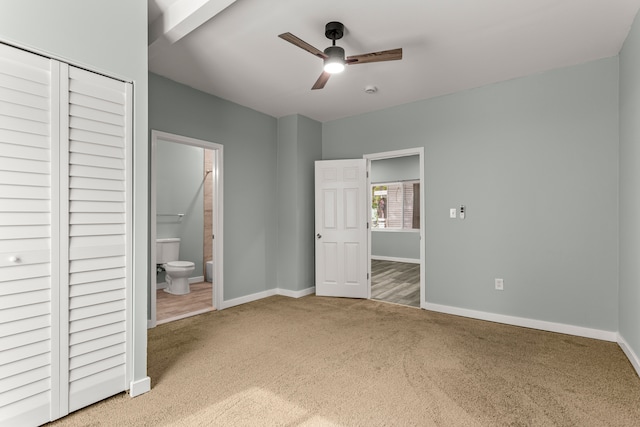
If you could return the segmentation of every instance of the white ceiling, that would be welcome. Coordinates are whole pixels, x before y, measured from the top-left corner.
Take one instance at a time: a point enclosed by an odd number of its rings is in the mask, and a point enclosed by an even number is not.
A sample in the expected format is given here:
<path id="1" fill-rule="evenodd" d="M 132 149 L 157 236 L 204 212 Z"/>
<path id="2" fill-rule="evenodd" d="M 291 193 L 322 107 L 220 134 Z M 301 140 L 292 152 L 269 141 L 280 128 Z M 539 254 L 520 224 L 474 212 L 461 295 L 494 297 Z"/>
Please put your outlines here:
<path id="1" fill-rule="evenodd" d="M 150 29 L 149 69 L 154 73 L 275 117 L 300 114 L 322 122 L 455 92 L 544 71 L 616 55 L 620 50 L 640 5 L 640 0 L 258 0 L 148 0 Z M 341 21 L 346 27 L 345 37 L 336 43 L 345 49 L 346 56 L 403 47 L 403 60 L 346 67 L 345 73 L 332 76 L 324 89 L 312 91 L 311 87 L 322 71 L 322 60 L 276 36 L 281 33 L 290 32 L 321 50 L 332 44 L 324 35 L 324 25 L 330 21 Z M 372 95 L 364 92 L 366 85 L 375 85 L 379 91 Z"/>

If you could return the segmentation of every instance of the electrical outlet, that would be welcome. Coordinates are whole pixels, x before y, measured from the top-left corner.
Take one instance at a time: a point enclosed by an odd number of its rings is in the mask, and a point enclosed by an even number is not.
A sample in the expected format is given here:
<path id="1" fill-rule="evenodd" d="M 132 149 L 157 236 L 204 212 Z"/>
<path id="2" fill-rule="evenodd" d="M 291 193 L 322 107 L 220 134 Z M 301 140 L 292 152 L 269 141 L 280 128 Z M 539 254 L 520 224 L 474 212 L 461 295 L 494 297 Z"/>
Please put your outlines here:
<path id="1" fill-rule="evenodd" d="M 504 290 L 504 282 L 502 278 L 496 278 L 495 281 L 495 290 Z"/>
<path id="2" fill-rule="evenodd" d="M 450 211 L 450 218 L 455 219 L 457 216 L 456 208 L 451 208 Z"/>

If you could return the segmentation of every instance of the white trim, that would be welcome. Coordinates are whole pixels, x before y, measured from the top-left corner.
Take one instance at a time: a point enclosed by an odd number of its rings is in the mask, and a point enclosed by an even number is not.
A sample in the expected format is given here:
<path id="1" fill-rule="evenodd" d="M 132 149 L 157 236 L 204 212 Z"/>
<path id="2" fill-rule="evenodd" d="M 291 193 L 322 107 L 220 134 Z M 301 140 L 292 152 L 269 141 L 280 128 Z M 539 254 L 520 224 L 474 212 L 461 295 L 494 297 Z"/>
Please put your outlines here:
<path id="1" fill-rule="evenodd" d="M 424 147 L 418 147 L 416 148 L 390 151 L 363 155 L 363 158 L 367 161 L 366 165 L 367 175 L 367 188 L 371 188 L 371 181 L 370 172 L 372 160 L 379 160 L 418 155 L 419 157 L 419 179 L 421 192 L 420 197 L 420 256 L 419 260 L 420 268 L 420 304 L 422 308 L 426 297 L 425 268 L 426 249 L 425 238 L 425 226 L 426 222 L 425 201 L 426 188 L 424 184 Z M 369 259 L 368 266 L 368 272 L 370 278 L 371 276 L 371 262 L 372 238 L 371 234 L 373 230 L 369 226 L 368 241 L 368 255 Z M 371 192 L 367 190 L 367 206 L 371 206 Z M 368 280 L 368 298 L 371 299 L 371 279 Z M 367 221 L 370 222 L 370 214 L 367 210 Z"/>
<path id="2" fill-rule="evenodd" d="M 277 295 L 277 289 L 269 289 L 271 290 L 264 291 L 233 299 L 221 302 L 221 309 L 225 309 L 233 307 L 239 305 L 255 301 L 272 296 Z"/>
<path id="3" fill-rule="evenodd" d="M 405 263 L 420 264 L 420 259 L 393 257 L 381 256 L 371 255 L 371 259 L 374 260 L 386 261 L 397 262 Z"/>
<path id="4" fill-rule="evenodd" d="M 202 314 L 209 312 L 214 311 L 213 307 L 203 309 L 194 311 L 169 318 L 161 320 L 156 322 L 156 326 L 161 324 L 168 323 L 175 321 Z"/>
<path id="5" fill-rule="evenodd" d="M 294 298 L 300 298 L 309 295 L 315 294 L 315 286 L 301 290 L 297 291 L 295 291 L 279 288 L 276 289 L 277 295 L 279 295 Z"/>
<path id="6" fill-rule="evenodd" d="M 601 330 L 565 324 L 551 322 L 512 316 L 504 315 L 461 308 L 430 303 L 427 302 L 420 306 L 427 310 L 476 319 L 540 330 L 590 338 L 613 342 L 616 342 L 618 338 L 617 332 Z"/>
<path id="7" fill-rule="evenodd" d="M 137 339 L 135 335 L 136 325 L 135 311 L 136 295 L 134 283 L 134 231 L 134 189 L 133 162 L 135 148 L 134 125 L 134 90 L 133 83 L 124 82 L 124 88 L 126 99 L 125 125 L 126 129 L 125 144 L 125 167 L 126 185 L 125 189 L 126 211 L 126 256 L 125 260 L 126 266 L 126 288 L 127 296 L 126 319 L 126 350 L 128 358 L 126 369 L 126 380 L 131 382 L 134 378 L 134 368 L 136 361 L 135 343 Z M 143 374 L 146 374 L 146 357 Z M 146 330 L 143 337 L 146 344 Z M 140 312 L 145 313 L 146 309 Z"/>
<path id="8" fill-rule="evenodd" d="M 389 151 L 370 154 L 364 154 L 363 158 L 371 160 L 377 160 L 393 158 L 410 156 L 419 154 L 423 154 L 424 150 L 424 147 L 419 147 L 415 148 Z"/>
<path id="9" fill-rule="evenodd" d="M 63 246 L 63 240 L 68 242 L 68 204 L 61 202 L 61 158 L 63 149 L 68 151 L 68 127 L 61 123 L 63 113 L 67 113 L 64 120 L 68 122 L 68 107 L 62 107 L 62 98 L 68 95 L 68 90 L 61 90 L 62 79 L 61 74 L 61 67 L 66 78 L 67 65 L 54 60 L 50 60 L 50 151 L 50 210 L 51 242 L 58 242 L 58 247 L 50 250 L 51 261 L 50 282 L 51 307 L 50 314 L 51 323 L 50 350 L 50 367 L 51 371 L 50 388 L 51 394 L 50 419 L 54 420 L 68 414 L 68 403 L 66 398 L 68 387 L 68 337 L 69 323 L 63 326 L 62 320 L 65 307 L 62 302 L 63 297 L 61 283 L 66 287 L 67 280 L 61 281 L 61 273 L 62 265 L 68 266 L 68 259 L 64 265 L 61 260 L 68 254 L 68 246 Z M 61 233 L 67 233 L 67 237 L 63 239 Z M 60 206 L 66 206 L 63 212 Z M 65 320 L 68 316 L 68 307 L 66 313 Z M 65 292 L 64 297 L 68 298 Z M 64 358 L 62 353 L 64 348 Z"/>
<path id="10" fill-rule="evenodd" d="M 9 46 L 31 53 L 66 64 L 97 74 L 126 83 L 132 83 L 135 81 L 130 77 L 126 77 L 112 70 L 106 70 L 93 64 L 89 64 L 73 59 L 46 51 L 32 45 L 28 44 L 9 38 L 3 37 L 0 38 L 0 43 Z"/>
<path id="11" fill-rule="evenodd" d="M 129 395 L 133 398 L 148 392 L 151 390 L 151 384 L 150 377 L 146 377 L 136 381 L 131 381 L 130 384 Z"/>
<path id="12" fill-rule="evenodd" d="M 58 259 L 59 265 L 57 269 L 61 275 L 59 286 L 59 320 L 61 327 L 58 342 L 60 352 L 59 357 L 59 365 L 60 395 L 58 399 L 60 409 L 57 415 L 61 417 L 69 414 L 70 387 L 69 380 L 70 362 L 69 339 L 71 325 L 70 320 L 69 294 L 70 288 L 69 250 L 70 246 L 70 219 L 69 203 L 62 203 L 58 202 L 59 215 L 59 250 Z M 69 112 L 70 108 L 69 101 L 69 64 L 60 63 L 59 74 L 60 81 L 58 85 L 60 105 L 58 111 L 60 119 L 60 135 L 58 151 L 59 169 L 60 174 L 58 178 L 59 191 L 57 196 L 60 201 L 69 201 L 69 171 L 70 167 L 69 158 L 70 137 L 69 132 L 70 123 Z M 130 345 L 130 330 L 127 322 L 126 331 L 126 346 Z M 126 304 L 129 304 L 129 288 L 126 288 Z M 131 359 L 126 361 L 127 366 L 131 363 Z M 126 355 L 130 355 L 128 346 Z M 128 259 L 124 262 L 128 267 Z"/>
<path id="13" fill-rule="evenodd" d="M 223 148 L 221 144 L 155 130 L 151 130 L 150 197 L 150 243 L 150 302 L 150 319 L 148 319 L 148 329 L 156 326 L 156 295 L 155 290 L 157 290 L 155 256 L 156 222 L 156 154 L 157 140 L 161 139 L 165 141 L 194 146 L 214 151 L 213 179 L 214 205 L 213 224 L 212 231 L 216 238 L 212 241 L 214 261 L 212 273 L 216 286 L 212 287 L 212 304 L 218 310 L 223 309 L 224 281 L 223 267 L 224 263 L 223 239 L 223 196 Z"/>
<path id="14" fill-rule="evenodd" d="M 618 344 L 627 357 L 637 373 L 640 377 L 640 358 L 636 355 L 622 335 L 618 334 L 618 338 L 617 340 Z"/>
<path id="15" fill-rule="evenodd" d="M 153 129 L 151 135 L 151 146 L 149 152 L 150 161 L 149 164 L 149 201 L 149 220 L 150 224 L 149 233 L 149 289 L 149 315 L 147 327 L 148 329 L 156 326 L 156 309 L 157 301 L 156 290 L 158 289 L 157 278 L 156 249 L 155 239 L 157 238 L 156 228 L 157 224 L 156 211 L 156 170 L 155 166 L 156 162 L 156 150 L 157 142 Z"/>
<path id="16" fill-rule="evenodd" d="M 295 291 L 278 288 L 272 289 L 225 301 L 222 301 L 221 305 L 221 309 L 225 309 L 273 296 L 278 295 L 294 298 L 299 298 L 305 296 L 310 295 L 315 293 L 315 287 L 310 287 L 299 291 Z"/>

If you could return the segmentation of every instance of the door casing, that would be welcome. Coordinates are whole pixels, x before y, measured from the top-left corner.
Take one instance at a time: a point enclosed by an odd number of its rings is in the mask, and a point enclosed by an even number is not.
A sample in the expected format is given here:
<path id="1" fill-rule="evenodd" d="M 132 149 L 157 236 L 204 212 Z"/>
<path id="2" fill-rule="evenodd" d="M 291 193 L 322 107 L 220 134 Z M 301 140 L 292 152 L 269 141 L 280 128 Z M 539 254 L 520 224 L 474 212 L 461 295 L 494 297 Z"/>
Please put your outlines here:
<path id="1" fill-rule="evenodd" d="M 426 215 L 424 207 L 425 203 L 424 170 L 424 147 L 415 148 L 368 154 L 366 154 L 362 157 L 367 161 L 366 167 L 367 173 L 367 188 L 371 189 L 371 179 L 370 175 L 371 165 L 371 161 L 419 155 L 419 174 L 421 195 L 420 200 L 420 308 L 426 309 L 425 260 L 425 219 Z M 369 225 L 368 232 L 368 261 L 369 277 L 371 277 L 371 237 L 372 229 Z M 371 206 L 372 200 L 371 191 L 367 191 L 367 206 Z M 371 279 L 369 279 L 368 284 L 369 291 L 368 298 L 371 299 Z M 369 217 L 366 221 L 370 221 Z"/>
<path id="2" fill-rule="evenodd" d="M 148 328 L 156 327 L 156 266 L 155 262 L 156 254 L 156 199 L 157 195 L 156 178 L 156 149 L 158 140 L 199 147 L 215 151 L 212 174 L 214 181 L 213 190 L 214 194 L 213 201 L 213 236 L 213 252 L 215 260 L 212 273 L 214 284 L 212 296 L 215 310 L 220 310 L 222 306 L 224 293 L 223 276 L 223 187 L 223 145 L 217 143 L 159 131 L 151 130 L 150 169 L 150 229 L 149 234 L 150 274 L 150 317 L 148 321 Z"/>

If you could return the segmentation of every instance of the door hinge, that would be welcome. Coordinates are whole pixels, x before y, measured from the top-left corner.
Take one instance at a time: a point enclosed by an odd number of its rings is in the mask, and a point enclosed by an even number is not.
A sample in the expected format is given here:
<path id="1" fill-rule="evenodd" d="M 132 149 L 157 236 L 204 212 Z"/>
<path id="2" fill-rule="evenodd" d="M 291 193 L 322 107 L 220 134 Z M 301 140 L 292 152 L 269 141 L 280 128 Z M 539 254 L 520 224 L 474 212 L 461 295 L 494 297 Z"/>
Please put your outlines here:
<path id="1" fill-rule="evenodd" d="M 213 233 L 212 235 L 212 239 L 215 239 L 215 235 Z"/>
<path id="2" fill-rule="evenodd" d="M 369 280 L 370 276 L 369 272 L 368 274 L 367 272 L 367 280 Z"/>
<path id="3" fill-rule="evenodd" d="M 368 179 L 369 175 L 369 171 L 366 171 L 366 176 Z"/>
<path id="4" fill-rule="evenodd" d="M 366 226 L 366 228 L 369 229 L 369 224 L 367 221 Z"/>

